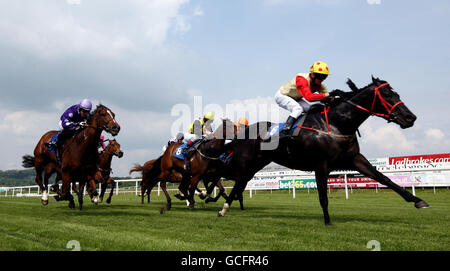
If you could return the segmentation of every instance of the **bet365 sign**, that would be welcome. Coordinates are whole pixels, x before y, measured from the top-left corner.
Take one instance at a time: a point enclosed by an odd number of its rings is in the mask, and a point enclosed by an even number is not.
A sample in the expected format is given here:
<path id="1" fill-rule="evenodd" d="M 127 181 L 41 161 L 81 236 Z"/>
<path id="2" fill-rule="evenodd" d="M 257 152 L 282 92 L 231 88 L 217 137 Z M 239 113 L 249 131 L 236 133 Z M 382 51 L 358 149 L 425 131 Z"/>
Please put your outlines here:
<path id="1" fill-rule="evenodd" d="M 297 189 L 317 189 L 317 185 L 315 179 L 304 179 L 302 180 L 280 180 L 279 183 L 279 189 L 289 189 L 293 187 L 293 186 Z"/>

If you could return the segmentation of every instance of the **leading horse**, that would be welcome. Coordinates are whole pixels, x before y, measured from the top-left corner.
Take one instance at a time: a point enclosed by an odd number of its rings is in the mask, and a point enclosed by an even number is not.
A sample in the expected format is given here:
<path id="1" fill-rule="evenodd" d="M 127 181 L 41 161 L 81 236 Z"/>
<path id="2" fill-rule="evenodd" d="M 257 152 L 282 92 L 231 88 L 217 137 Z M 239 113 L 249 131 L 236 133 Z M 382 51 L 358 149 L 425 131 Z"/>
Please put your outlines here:
<path id="1" fill-rule="evenodd" d="M 361 153 L 356 136 L 357 128 L 370 116 L 377 116 L 397 124 L 403 129 L 413 126 L 416 117 L 406 106 L 388 82 L 372 77 L 372 83 L 359 90 L 349 78 L 347 84 L 351 87 L 352 92 L 333 91 L 333 95 L 338 95 L 342 97 L 320 111 L 310 110 L 303 124 L 299 126 L 301 130 L 298 136 L 279 138 L 278 147 L 272 150 L 263 150 L 260 145 L 265 142 L 264 128 L 256 139 L 233 140 L 234 159 L 233 163 L 236 168 L 234 175 L 236 183 L 227 201 L 217 216 L 224 216 L 231 204 L 236 194 L 241 193 L 253 175 L 271 161 L 292 169 L 315 172 L 320 204 L 323 211 L 325 225 L 331 225 L 328 209 L 327 184 L 329 173 L 334 170 L 355 170 L 368 177 L 392 189 L 408 202 L 413 202 L 416 208 L 429 208 L 428 203 L 406 191 L 377 170 Z M 273 123 L 258 123 L 258 126 L 271 127 Z"/>

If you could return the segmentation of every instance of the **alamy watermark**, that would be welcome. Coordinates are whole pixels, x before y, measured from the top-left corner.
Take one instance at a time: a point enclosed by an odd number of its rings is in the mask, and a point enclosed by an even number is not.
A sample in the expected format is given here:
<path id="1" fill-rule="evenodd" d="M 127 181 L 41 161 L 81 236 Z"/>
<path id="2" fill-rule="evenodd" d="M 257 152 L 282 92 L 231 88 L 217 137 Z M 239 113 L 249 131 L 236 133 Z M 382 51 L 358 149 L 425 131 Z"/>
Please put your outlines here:
<path id="1" fill-rule="evenodd" d="M 367 0 L 367 3 L 370 5 L 376 5 L 374 4 L 379 5 L 381 4 L 381 0 Z"/>
<path id="2" fill-rule="evenodd" d="M 226 104 L 224 108 L 217 104 L 211 104 L 203 105 L 203 100 L 201 96 L 194 96 L 193 108 L 186 104 L 177 104 L 172 107 L 171 112 L 171 116 L 178 118 L 172 123 L 171 130 L 172 137 L 175 138 L 178 133 L 187 131 L 189 126 L 194 119 L 201 117 L 207 112 L 211 112 L 215 114 L 215 119 L 213 125 L 216 129 L 221 125 L 221 119 L 227 118 L 233 122 L 237 121 L 240 117 L 246 117 L 249 121 L 250 124 L 260 121 L 258 129 L 256 125 L 250 125 L 248 137 L 246 138 L 244 133 L 238 134 L 238 139 L 252 139 L 263 138 L 268 139 L 261 142 L 261 150 L 272 150 L 278 147 L 278 136 L 273 136 L 277 130 L 269 128 L 266 121 L 273 120 L 279 121 L 282 117 L 281 109 L 276 103 L 246 103 Z"/>
<path id="3" fill-rule="evenodd" d="M 67 249 L 71 249 L 71 251 L 81 251 L 81 246 L 79 241 L 75 240 L 71 240 L 67 242 L 66 247 Z"/>
<path id="4" fill-rule="evenodd" d="M 366 247 L 367 248 L 372 250 L 370 251 L 381 251 L 381 245 L 379 241 L 375 240 L 371 240 L 367 242 Z"/>

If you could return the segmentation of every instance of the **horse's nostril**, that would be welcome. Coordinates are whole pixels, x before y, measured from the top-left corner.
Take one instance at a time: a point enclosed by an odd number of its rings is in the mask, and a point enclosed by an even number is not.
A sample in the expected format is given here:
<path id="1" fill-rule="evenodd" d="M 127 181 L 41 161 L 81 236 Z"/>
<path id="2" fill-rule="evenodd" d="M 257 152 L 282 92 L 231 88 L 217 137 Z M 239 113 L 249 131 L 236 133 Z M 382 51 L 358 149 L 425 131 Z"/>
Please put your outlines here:
<path id="1" fill-rule="evenodd" d="M 407 116 L 407 121 L 412 122 L 416 122 L 414 121 L 418 118 L 414 115 L 412 114 Z"/>

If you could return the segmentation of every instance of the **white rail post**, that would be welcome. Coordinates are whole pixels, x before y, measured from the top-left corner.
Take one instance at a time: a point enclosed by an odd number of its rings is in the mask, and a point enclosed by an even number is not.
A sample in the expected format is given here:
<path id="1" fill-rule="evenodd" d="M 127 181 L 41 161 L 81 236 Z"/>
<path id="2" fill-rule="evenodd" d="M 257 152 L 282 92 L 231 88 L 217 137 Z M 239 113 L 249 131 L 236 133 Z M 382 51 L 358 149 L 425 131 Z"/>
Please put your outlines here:
<path id="1" fill-rule="evenodd" d="M 252 189 L 250 187 L 249 191 L 249 195 L 251 199 L 252 197 Z"/>
<path id="2" fill-rule="evenodd" d="M 412 193 L 415 197 L 416 196 L 415 191 L 414 181 L 412 176 L 412 172 L 410 172 L 410 177 L 412 189 Z"/>
<path id="3" fill-rule="evenodd" d="M 292 180 L 293 194 L 293 199 L 297 198 L 296 197 L 295 184 L 295 180 Z"/>
<path id="4" fill-rule="evenodd" d="M 136 197 L 138 194 L 138 181 L 136 181 L 135 191 Z"/>
<path id="5" fill-rule="evenodd" d="M 120 194 L 119 193 L 119 183 L 120 182 L 116 181 L 116 195 Z"/>
<path id="6" fill-rule="evenodd" d="M 346 199 L 348 199 L 348 194 L 347 179 L 347 174 L 345 174 L 344 177 L 345 187 L 345 191 Z"/>

